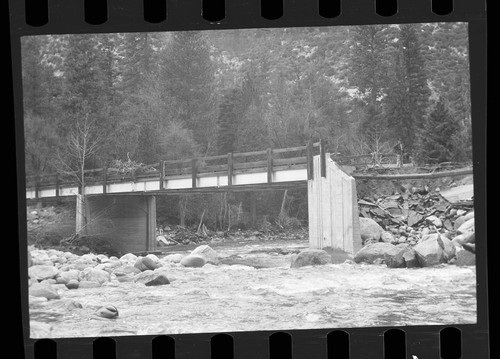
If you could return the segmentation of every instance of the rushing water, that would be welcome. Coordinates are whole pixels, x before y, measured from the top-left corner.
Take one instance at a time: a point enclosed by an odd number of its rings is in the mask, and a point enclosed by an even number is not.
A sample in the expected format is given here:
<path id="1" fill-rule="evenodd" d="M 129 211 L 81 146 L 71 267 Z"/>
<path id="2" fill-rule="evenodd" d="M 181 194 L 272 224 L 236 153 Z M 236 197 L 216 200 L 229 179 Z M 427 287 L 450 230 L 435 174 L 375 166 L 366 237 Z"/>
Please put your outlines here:
<path id="1" fill-rule="evenodd" d="M 245 253 L 239 259 L 262 263 L 256 268 L 239 264 L 233 265 L 222 264 L 217 266 L 208 264 L 201 268 L 184 268 L 176 264 L 164 269 L 172 283 L 150 288 L 134 282 L 121 283 L 111 282 L 100 288 L 90 288 L 64 291 L 60 300 L 42 301 L 32 297 L 30 303 L 31 337 L 86 337 L 214 332 L 384 326 L 467 324 L 476 323 L 476 285 L 475 268 L 444 265 L 429 268 L 391 269 L 383 265 L 350 264 L 346 263 L 293 269 L 289 268 L 291 254 L 259 253 L 251 245 L 246 248 L 220 250 L 218 255 L 233 256 L 237 253 Z M 93 313 L 105 303 L 115 305 L 120 315 L 115 319 L 103 319 Z M 265 264 L 274 263 L 274 268 Z"/>

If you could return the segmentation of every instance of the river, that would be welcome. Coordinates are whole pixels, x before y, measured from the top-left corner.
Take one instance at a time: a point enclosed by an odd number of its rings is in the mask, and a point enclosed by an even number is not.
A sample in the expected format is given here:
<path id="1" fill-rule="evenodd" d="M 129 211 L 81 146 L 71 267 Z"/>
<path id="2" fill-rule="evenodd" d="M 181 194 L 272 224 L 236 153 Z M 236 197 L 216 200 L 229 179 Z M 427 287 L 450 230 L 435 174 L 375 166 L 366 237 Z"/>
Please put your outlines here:
<path id="1" fill-rule="evenodd" d="M 131 282 L 110 282 L 99 288 L 88 288 L 63 291 L 61 299 L 46 301 L 30 297 L 31 337 L 87 337 L 247 331 L 386 326 L 470 324 L 476 323 L 476 284 L 475 267 L 458 267 L 454 265 L 443 265 L 428 268 L 392 269 L 382 265 L 352 264 L 346 263 L 289 269 L 291 254 L 306 247 L 307 243 L 296 241 L 283 247 L 280 243 L 258 244 L 214 247 L 221 258 L 236 258 L 242 263 L 254 263 L 254 266 L 235 264 L 206 265 L 201 268 L 186 268 L 173 264 L 165 269 L 171 283 L 167 285 L 151 287 Z M 106 302 L 118 308 L 119 316 L 115 319 L 105 319 L 94 314 Z"/>

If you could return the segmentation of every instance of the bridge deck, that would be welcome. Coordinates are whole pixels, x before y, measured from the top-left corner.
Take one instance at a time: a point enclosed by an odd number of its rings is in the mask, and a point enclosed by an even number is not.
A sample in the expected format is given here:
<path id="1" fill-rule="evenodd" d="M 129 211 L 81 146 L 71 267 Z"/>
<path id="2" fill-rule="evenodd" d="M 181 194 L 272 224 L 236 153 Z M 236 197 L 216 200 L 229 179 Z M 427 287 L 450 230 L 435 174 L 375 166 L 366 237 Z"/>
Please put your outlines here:
<path id="1" fill-rule="evenodd" d="M 85 171 L 85 195 L 122 194 L 163 194 L 207 192 L 213 192 L 231 190 L 237 191 L 241 190 L 286 188 L 304 186 L 312 174 L 312 159 L 320 147 L 320 143 L 291 148 L 238 153 L 183 160 L 162 161 L 149 167 L 141 172 L 137 171 L 121 171 L 110 168 L 93 169 Z M 26 183 L 26 198 L 30 200 L 47 199 L 74 196 L 82 192 L 81 186 L 76 177 L 64 176 L 60 174 L 52 174 L 41 177 L 28 177 Z"/>

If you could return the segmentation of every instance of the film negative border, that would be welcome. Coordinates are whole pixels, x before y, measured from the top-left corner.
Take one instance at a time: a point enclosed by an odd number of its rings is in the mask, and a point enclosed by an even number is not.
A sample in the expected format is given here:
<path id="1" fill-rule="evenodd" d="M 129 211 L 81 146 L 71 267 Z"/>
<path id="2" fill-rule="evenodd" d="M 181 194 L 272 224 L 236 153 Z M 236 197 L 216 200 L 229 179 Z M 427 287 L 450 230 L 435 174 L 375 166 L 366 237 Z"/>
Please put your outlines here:
<path id="1" fill-rule="evenodd" d="M 327 26 L 390 23 L 463 21 L 469 23 L 470 59 L 474 154 L 474 173 L 476 209 L 476 229 L 478 237 L 486 239 L 486 193 L 484 185 L 486 176 L 486 149 L 479 144 L 485 143 L 486 95 L 486 10 L 484 2 L 461 0 L 446 1 L 442 7 L 435 5 L 436 1 L 389 0 L 384 2 L 371 0 L 341 0 L 329 8 L 321 5 L 327 1 L 285 0 L 266 14 L 265 1 L 253 0 L 228 1 L 174 0 L 154 1 L 106 0 L 106 6 L 102 6 L 103 1 L 65 0 L 45 0 L 47 7 L 35 7 L 35 13 L 41 9 L 46 15 L 31 17 L 25 12 L 35 1 L 10 0 L 10 22 L 16 121 L 17 139 L 22 131 L 22 107 L 20 81 L 20 37 L 25 35 L 79 33 L 229 29 L 244 28 Z M 487 303 L 486 244 L 477 246 L 478 323 L 474 325 L 461 325 L 387 328 L 334 328 L 327 330 L 294 330 L 284 333 L 274 331 L 103 338 L 50 339 L 29 340 L 27 310 L 23 310 L 23 322 L 26 358 L 110 358 L 109 354 L 114 353 L 116 358 L 240 358 L 422 358 L 488 358 L 488 316 Z M 18 184 L 19 208 L 24 206 L 24 183 Z M 224 5 L 223 18 L 219 10 L 211 13 L 208 9 L 211 2 L 218 8 Z M 21 275 L 26 267 L 27 259 L 20 250 Z M 16 148 L 21 162 L 22 141 L 17 141 Z M 93 6 L 98 9 L 97 16 L 85 14 Z M 21 278 L 21 291 L 27 292 L 27 281 Z M 23 178 L 24 172 L 19 165 L 17 178 Z M 27 309 L 27 299 L 23 298 L 23 309 Z M 20 209 L 20 224 L 25 219 Z M 21 237 L 20 248 L 27 240 Z M 447 341 L 461 344 L 448 346 Z M 163 11 L 157 12 L 158 4 Z"/>

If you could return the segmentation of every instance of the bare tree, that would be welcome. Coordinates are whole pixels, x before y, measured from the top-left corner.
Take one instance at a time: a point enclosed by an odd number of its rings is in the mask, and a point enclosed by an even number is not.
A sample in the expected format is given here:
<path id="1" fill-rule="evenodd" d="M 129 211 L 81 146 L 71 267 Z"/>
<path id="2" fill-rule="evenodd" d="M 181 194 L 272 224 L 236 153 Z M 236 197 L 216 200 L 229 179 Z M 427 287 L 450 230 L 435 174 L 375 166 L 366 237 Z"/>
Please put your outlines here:
<path id="1" fill-rule="evenodd" d="M 80 212 L 76 215 L 81 215 L 82 221 L 81 225 L 77 227 L 77 234 L 81 231 L 86 229 L 88 220 L 86 214 L 86 198 L 85 187 L 86 185 L 85 170 L 86 165 L 89 159 L 96 155 L 100 148 L 102 141 L 102 136 L 99 134 L 95 118 L 90 118 L 88 113 L 81 119 L 76 121 L 73 128 L 70 130 L 67 142 L 63 145 L 58 153 L 59 165 L 59 172 L 74 177 L 81 189 L 80 198 L 80 206 L 77 206 Z"/>

